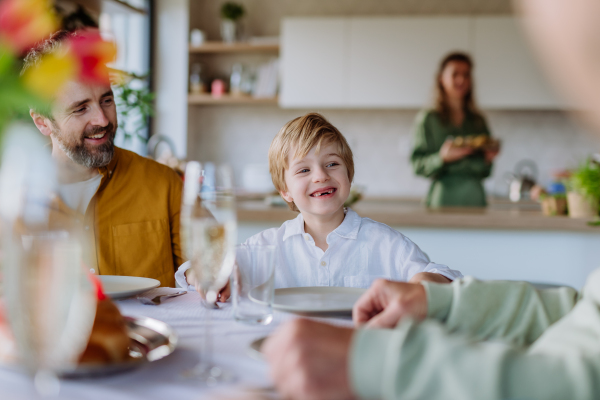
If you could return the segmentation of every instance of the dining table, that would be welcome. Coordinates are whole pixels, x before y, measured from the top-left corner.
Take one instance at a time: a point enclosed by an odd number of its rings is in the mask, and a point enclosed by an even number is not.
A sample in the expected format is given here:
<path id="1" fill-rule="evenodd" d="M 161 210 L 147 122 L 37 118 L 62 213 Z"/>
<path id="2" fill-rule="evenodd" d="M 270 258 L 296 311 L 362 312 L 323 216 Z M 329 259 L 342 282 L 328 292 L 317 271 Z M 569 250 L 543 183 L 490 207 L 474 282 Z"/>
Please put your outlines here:
<path id="1" fill-rule="evenodd" d="M 178 338 L 175 350 L 164 358 L 144 363 L 133 369 L 115 374 L 65 379 L 60 379 L 58 399 L 73 400 L 100 400 L 175 399 L 180 400 L 221 399 L 225 400 L 242 399 L 279 399 L 278 395 L 270 378 L 268 364 L 258 356 L 251 357 L 250 344 L 256 340 L 268 336 L 281 324 L 302 316 L 275 310 L 273 321 L 267 325 L 250 325 L 234 320 L 232 302 L 219 303 L 219 309 L 209 309 L 202 306 L 199 294 L 193 290 L 184 295 L 166 299 L 160 305 L 145 305 L 134 297 L 114 301 L 124 316 L 135 317 L 149 317 L 166 323 L 175 330 Z M 15 368 L 0 367 L 0 400 L 23 400 L 48 399 L 37 394 L 31 377 L 23 371 Z M 210 320 L 209 338 L 211 343 L 213 363 L 231 374 L 231 379 L 227 382 L 209 385 L 191 376 L 190 372 L 197 366 L 204 354 L 205 338 L 205 323 Z M 352 326 L 350 314 L 315 318 L 340 326 Z M 178 291 L 172 288 L 159 287 L 143 293 L 145 298 Z"/>

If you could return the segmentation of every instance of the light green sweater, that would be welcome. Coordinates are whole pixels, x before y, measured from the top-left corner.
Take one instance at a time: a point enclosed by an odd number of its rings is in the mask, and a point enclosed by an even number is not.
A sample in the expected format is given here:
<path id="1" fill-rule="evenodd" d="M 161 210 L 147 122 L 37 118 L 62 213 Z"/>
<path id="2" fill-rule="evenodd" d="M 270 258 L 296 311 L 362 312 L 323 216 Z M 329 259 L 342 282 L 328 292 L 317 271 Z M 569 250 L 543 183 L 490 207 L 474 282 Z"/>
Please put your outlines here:
<path id="1" fill-rule="evenodd" d="M 600 399 L 600 268 L 591 274 L 581 296 L 572 288 L 538 290 L 525 282 L 498 281 L 482 282 L 469 277 L 446 285 L 424 282 L 428 298 L 428 319 L 421 323 L 403 319 L 394 330 L 360 330 L 354 336 L 351 353 L 350 372 L 354 390 L 361 398 L 408 399 L 478 399 L 492 400 L 497 399 Z"/>

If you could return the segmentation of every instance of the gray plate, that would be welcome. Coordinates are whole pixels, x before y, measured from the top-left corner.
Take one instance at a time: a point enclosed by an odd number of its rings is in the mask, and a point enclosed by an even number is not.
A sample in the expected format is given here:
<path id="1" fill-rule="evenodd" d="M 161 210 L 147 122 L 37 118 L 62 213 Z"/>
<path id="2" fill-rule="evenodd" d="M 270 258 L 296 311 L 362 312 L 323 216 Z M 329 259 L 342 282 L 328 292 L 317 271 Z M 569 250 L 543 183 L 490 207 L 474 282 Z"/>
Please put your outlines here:
<path id="1" fill-rule="evenodd" d="M 367 289 L 343 287 L 294 287 L 288 288 L 275 289 L 274 303 L 273 308 L 281 311 L 301 313 L 351 313 L 354 304 Z"/>
<path id="2" fill-rule="evenodd" d="M 160 359 L 169 355 L 175 350 L 178 339 L 177 335 L 171 326 L 161 321 L 145 317 L 124 317 L 128 327 L 130 340 L 130 344 L 129 348 L 131 357 L 131 361 L 114 364 L 102 365 L 93 364 L 85 365 L 79 365 L 73 369 L 59 371 L 59 375 L 64 378 L 81 378 L 103 376 L 123 372 Z"/>

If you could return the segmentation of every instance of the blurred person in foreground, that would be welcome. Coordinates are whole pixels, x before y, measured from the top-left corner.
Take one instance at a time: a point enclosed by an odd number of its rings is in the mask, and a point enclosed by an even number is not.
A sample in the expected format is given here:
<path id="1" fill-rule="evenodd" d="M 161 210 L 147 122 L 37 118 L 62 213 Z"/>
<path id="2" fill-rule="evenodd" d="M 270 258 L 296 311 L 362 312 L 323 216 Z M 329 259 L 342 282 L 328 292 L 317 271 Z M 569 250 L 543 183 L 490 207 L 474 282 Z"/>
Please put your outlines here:
<path id="1" fill-rule="evenodd" d="M 581 294 L 570 288 L 539 290 L 524 282 L 489 281 L 484 283 L 468 277 L 446 285 L 424 282 L 416 284 L 378 280 L 355 306 L 353 315 L 356 326 L 370 329 L 353 330 L 300 319 L 283 325 L 263 346 L 277 388 L 285 397 L 310 399 L 372 398 L 439 399 L 600 399 L 600 269 L 592 272 Z M 598 65 L 600 26 L 600 3 L 596 0 L 522 0 L 516 3 L 522 11 L 531 37 L 557 83 L 575 104 L 584 104 L 589 113 L 583 116 L 600 134 L 600 69 Z"/>
<path id="2" fill-rule="evenodd" d="M 154 161 L 114 146 L 114 138 L 118 124 L 114 97 L 108 78 L 108 70 L 104 68 L 106 77 L 98 83 L 69 80 L 53 99 L 51 110 L 30 109 L 30 115 L 39 131 L 51 139 L 53 156 L 60 168 L 60 185 L 56 207 L 62 212 L 74 218 L 83 225 L 84 262 L 92 272 L 103 275 L 121 275 L 147 277 L 159 280 L 162 286 L 174 286 L 174 272 L 182 262 L 179 234 L 179 221 L 182 181 L 173 170 Z M 61 51 L 61 46 L 83 34 L 58 31 L 30 51 L 25 58 L 22 75 L 37 65 L 44 56 Z"/>

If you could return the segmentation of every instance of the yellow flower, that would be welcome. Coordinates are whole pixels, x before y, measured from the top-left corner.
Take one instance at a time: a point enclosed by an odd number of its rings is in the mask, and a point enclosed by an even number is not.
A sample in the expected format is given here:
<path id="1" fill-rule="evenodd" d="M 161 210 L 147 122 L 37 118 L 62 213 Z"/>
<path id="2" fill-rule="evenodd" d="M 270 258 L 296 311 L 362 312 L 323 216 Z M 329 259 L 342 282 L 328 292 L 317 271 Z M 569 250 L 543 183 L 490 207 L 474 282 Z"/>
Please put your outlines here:
<path id="1" fill-rule="evenodd" d="M 58 51 L 44 56 L 40 62 L 35 66 L 27 71 L 23 77 L 23 84 L 30 90 L 46 100 L 51 99 L 66 82 L 76 76 L 79 72 L 79 68 L 77 60 L 70 52 L 62 51 Z"/>

